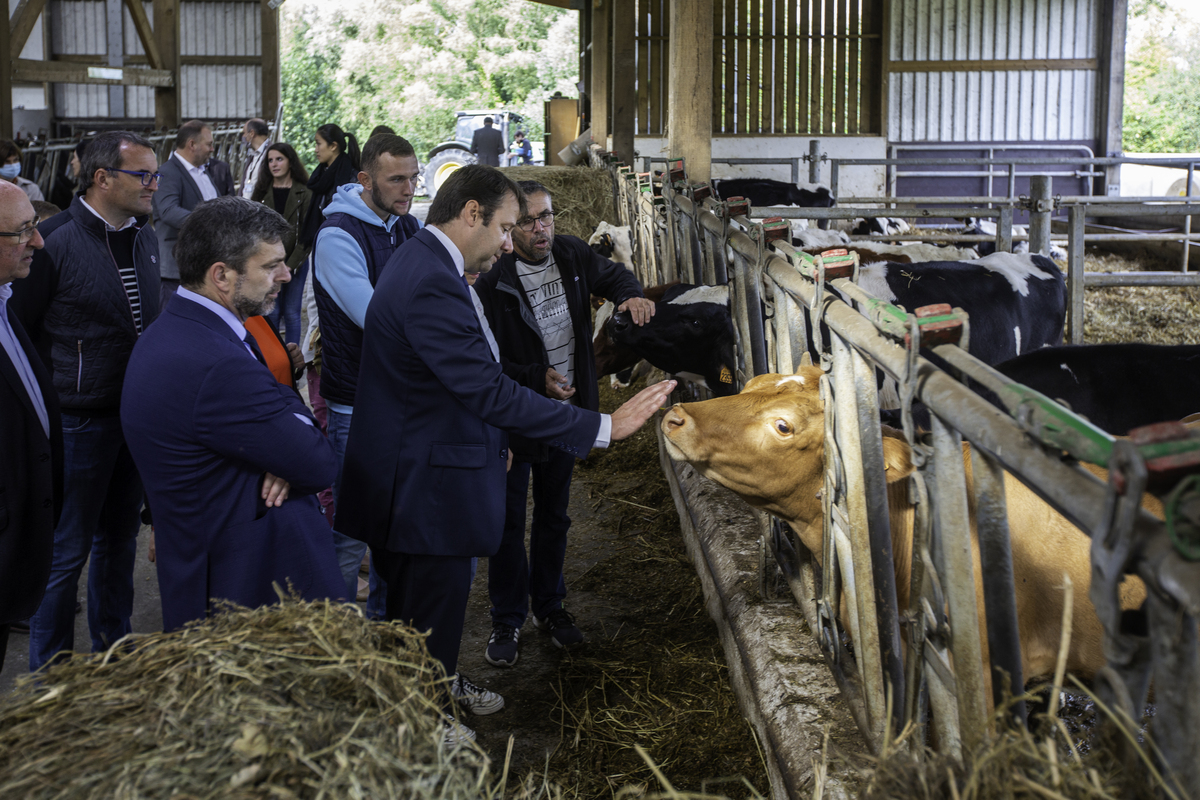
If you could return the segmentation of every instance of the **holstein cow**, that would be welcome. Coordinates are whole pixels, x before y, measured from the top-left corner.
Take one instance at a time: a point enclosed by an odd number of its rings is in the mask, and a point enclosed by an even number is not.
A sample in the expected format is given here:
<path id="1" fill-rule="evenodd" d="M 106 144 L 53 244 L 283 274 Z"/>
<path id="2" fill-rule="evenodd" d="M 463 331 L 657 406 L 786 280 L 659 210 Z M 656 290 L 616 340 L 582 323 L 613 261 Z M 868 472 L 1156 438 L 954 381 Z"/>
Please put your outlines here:
<path id="1" fill-rule="evenodd" d="M 715 181 L 715 190 L 719 198 L 745 197 L 753 207 L 787 206 L 814 208 L 824 208 L 836 206 L 836 200 L 828 187 L 822 184 L 810 184 L 804 183 L 794 184 L 768 179 L 748 178 L 750 179 L 729 179 Z M 830 221 L 822 218 L 818 223 L 819 229 L 827 229 Z"/>
<path id="2" fill-rule="evenodd" d="M 997 232 L 997 223 L 989 220 L 974 218 L 967 218 L 966 225 L 960 233 L 967 234 L 995 237 Z M 975 243 L 974 247 L 982 257 L 996 252 L 996 245 L 994 241 L 981 241 Z M 1067 251 L 1060 246 L 1051 243 L 1048 256 L 1055 261 L 1065 261 L 1069 258 Z M 1017 254 L 1029 253 L 1030 249 L 1028 239 L 1013 243 L 1013 252 Z M 1027 235 L 1027 230 L 1024 226 L 1014 225 L 1011 232 L 1015 235 Z"/>
<path id="3" fill-rule="evenodd" d="M 632 238 L 630 226 L 615 226 L 602 220 L 587 241 L 595 252 L 615 262 L 632 267 Z"/>
<path id="4" fill-rule="evenodd" d="M 734 374 L 736 367 L 735 336 L 729 304 L 729 290 L 727 286 L 702 286 L 679 284 L 669 287 L 656 305 L 655 315 L 646 325 L 636 326 L 626 311 L 613 314 L 606 324 L 609 339 L 617 346 L 626 347 L 657 368 L 702 384 L 717 396 L 734 394 Z"/>
<path id="5" fill-rule="evenodd" d="M 612 375 L 612 388 L 626 388 L 632 380 L 631 371 L 642 359 L 634 350 L 626 346 L 615 344 L 608 335 L 607 323 L 615 311 L 615 304 L 606 300 L 600 306 L 595 316 L 593 326 L 593 349 L 597 378 Z M 662 303 L 666 291 L 680 284 L 677 280 L 669 283 L 644 289 L 644 296 L 656 304 Z"/>
<path id="6" fill-rule="evenodd" d="M 834 245 L 858 254 L 862 265 L 880 262 L 889 262 L 902 264 L 944 261 L 960 261 L 975 260 L 979 258 L 979 253 L 970 248 L 960 248 L 923 243 L 914 243 L 898 245 L 891 245 L 880 242 L 860 242 L 841 245 Z M 798 245 L 807 253 L 816 255 L 828 248 L 818 246 Z"/>
<path id="7" fill-rule="evenodd" d="M 741 394 L 698 403 L 676 404 L 661 422 L 668 453 L 677 460 L 690 462 L 700 473 L 735 492 L 753 506 L 769 511 L 787 522 L 820 564 L 822 557 L 822 501 L 824 457 L 824 412 L 819 390 L 820 369 L 804 366 L 794 375 L 764 375 L 752 379 Z M 1014 478 L 1006 474 L 1005 485 L 1014 572 L 1023 673 L 1027 680 L 1052 673 L 1060 641 L 1063 602 L 1062 577 L 1064 570 L 1074 583 L 1073 626 L 1066 667 L 1074 673 L 1089 676 L 1104 663 L 1101 626 L 1087 593 L 1090 582 L 1090 539 Z M 903 439 L 885 434 L 883 448 L 888 486 L 888 505 L 899 607 L 908 608 L 912 553 L 913 508 L 907 499 L 907 477 L 913 469 L 910 448 Z M 1137 608 L 1146 594 L 1141 581 L 1131 577 L 1122 584 L 1122 608 Z M 975 576 L 981 631 L 986 629 L 977 540 L 973 541 Z M 1161 506 L 1148 495 L 1145 507 L 1161 516 Z M 968 446 L 963 447 L 969 488 L 971 469 Z M 983 638 L 985 677 L 989 681 L 987 641 Z M 974 539 L 974 492 L 968 491 Z M 1104 479 L 1103 470 L 1089 468 Z"/>
<path id="8" fill-rule="evenodd" d="M 1099 428 L 1113 435 L 1124 435 L 1131 429 L 1159 422 L 1182 419 L 1200 410 L 1200 345 L 1160 345 L 1121 343 L 1050 347 L 1038 349 L 996 365 L 997 370 L 1013 380 L 1054 400 L 1063 401 L 1074 411 L 1086 417 Z M 913 408 L 915 426 L 929 429 L 928 408 L 916 402 Z M 973 384 L 980 396 L 1003 408 L 998 398 L 986 389 Z M 884 421 L 895 425 L 897 411 L 888 411 L 883 414 Z"/>

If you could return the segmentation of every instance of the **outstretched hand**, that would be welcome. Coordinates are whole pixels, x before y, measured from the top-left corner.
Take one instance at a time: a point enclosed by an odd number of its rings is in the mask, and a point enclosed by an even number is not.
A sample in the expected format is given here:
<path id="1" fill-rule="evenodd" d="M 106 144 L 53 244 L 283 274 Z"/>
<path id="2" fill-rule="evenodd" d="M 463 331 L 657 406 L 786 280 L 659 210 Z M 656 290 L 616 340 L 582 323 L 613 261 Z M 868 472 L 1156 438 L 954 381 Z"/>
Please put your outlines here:
<path id="1" fill-rule="evenodd" d="M 676 380 L 667 380 L 645 388 L 617 409 L 611 416 L 612 420 L 611 441 L 615 442 L 627 438 L 637 431 L 664 403 L 677 384 Z"/>

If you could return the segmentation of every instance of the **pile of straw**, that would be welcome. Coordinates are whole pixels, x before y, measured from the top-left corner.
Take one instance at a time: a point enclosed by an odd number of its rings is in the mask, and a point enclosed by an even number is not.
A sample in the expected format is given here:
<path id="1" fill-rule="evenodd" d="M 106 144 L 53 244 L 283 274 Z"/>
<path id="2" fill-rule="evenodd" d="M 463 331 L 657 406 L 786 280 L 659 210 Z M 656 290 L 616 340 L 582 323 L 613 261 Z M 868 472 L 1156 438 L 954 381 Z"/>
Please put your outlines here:
<path id="1" fill-rule="evenodd" d="M 405 798 L 489 796 L 489 760 L 473 745 L 449 752 L 443 747 L 438 695 L 442 667 L 427 654 L 422 636 L 398 624 L 368 622 L 356 608 L 346 604 L 289 602 L 267 608 L 229 611 L 179 632 L 126 637 L 106 654 L 74 657 L 33 680 L 25 680 L 0 706 L 0 798 L 278 798 Z"/>
<path id="2" fill-rule="evenodd" d="M 1189 287 L 1112 287 L 1088 290 L 1085 294 L 1085 316 L 1084 341 L 1090 343 L 1140 342 L 1150 344 L 1200 344 L 1200 326 L 1195 325 L 1200 313 L 1200 289 Z M 1088 250 L 1085 256 L 1087 272 L 1131 272 L 1163 268 L 1162 263 L 1146 259 L 1130 259 L 1119 255 Z"/>
<path id="3" fill-rule="evenodd" d="M 549 190 L 553 199 L 555 232 L 587 239 L 601 221 L 618 224 L 613 199 L 613 183 L 611 175 L 605 170 L 583 167 L 524 166 L 501 168 L 506 175 L 516 181 L 532 180 L 541 183 Z"/>

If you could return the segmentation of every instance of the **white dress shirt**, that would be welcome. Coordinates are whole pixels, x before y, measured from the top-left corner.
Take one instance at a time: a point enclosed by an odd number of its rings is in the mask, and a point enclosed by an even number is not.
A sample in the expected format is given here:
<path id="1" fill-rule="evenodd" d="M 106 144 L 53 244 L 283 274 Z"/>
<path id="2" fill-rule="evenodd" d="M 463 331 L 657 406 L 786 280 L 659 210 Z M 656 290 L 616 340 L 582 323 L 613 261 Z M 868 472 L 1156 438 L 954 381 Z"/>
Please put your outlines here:
<path id="1" fill-rule="evenodd" d="M 199 167 L 195 166 L 185 158 L 177 151 L 174 151 L 173 157 L 177 158 L 194 180 L 201 192 L 203 200 L 207 201 L 214 199 L 218 196 L 218 192 L 208 175 L 205 166 Z"/>
<path id="2" fill-rule="evenodd" d="M 459 274 L 465 278 L 465 259 L 457 247 L 449 237 L 435 225 L 430 225 L 425 228 L 435 235 L 449 253 Z M 479 318 L 494 357 L 499 361 L 498 348 L 483 311 L 482 306 L 474 292 L 472 287 L 468 287 L 476 313 Z M 593 447 L 607 448 L 611 441 L 611 431 L 612 425 L 611 416 L 607 414 L 601 414 L 601 423 Z"/>

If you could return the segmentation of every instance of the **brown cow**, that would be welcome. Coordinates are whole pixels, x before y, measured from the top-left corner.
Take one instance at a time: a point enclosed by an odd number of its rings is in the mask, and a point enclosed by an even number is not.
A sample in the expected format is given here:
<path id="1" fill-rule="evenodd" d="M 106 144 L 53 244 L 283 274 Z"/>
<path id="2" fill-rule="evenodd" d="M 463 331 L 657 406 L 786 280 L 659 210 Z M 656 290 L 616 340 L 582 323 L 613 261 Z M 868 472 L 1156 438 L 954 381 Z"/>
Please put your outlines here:
<path id="1" fill-rule="evenodd" d="M 824 452 L 824 412 L 819 390 L 820 369 L 803 366 L 795 375 L 763 375 L 751 380 L 740 395 L 674 406 L 661 421 L 668 451 L 673 459 L 691 462 L 698 471 L 735 492 L 752 505 L 775 514 L 791 525 L 819 563 L 822 555 L 822 505 L 818 495 L 823 486 Z M 1052 674 L 1059 646 L 1063 605 L 1062 576 L 1065 570 L 1074 584 L 1073 630 L 1066 668 L 1088 677 L 1104 664 L 1101 626 L 1087 594 L 1090 581 L 1090 539 L 1013 477 L 1006 474 L 1005 481 L 1024 677 L 1031 678 Z M 909 445 L 901 438 L 886 435 L 883 443 L 897 588 L 901 609 L 907 607 L 910 581 L 913 508 L 907 501 L 902 479 L 912 472 Z M 1122 607 L 1139 607 L 1146 591 L 1140 580 L 1130 577 L 1122 586 Z M 977 540 L 974 544 L 975 576 L 981 631 L 986 629 Z M 1161 505 L 1147 495 L 1145 507 L 1161 517 Z M 969 488 L 971 483 L 969 448 L 963 445 Z M 968 491 L 974 536 L 974 498 Z M 1089 470 L 1106 480 L 1105 471 L 1089 466 Z M 987 638 L 982 641 L 987 664 Z"/>

